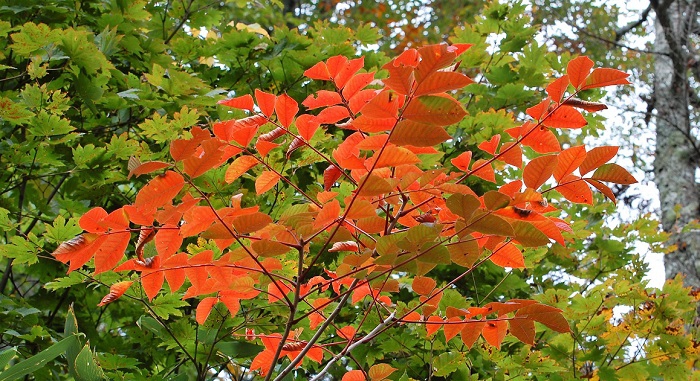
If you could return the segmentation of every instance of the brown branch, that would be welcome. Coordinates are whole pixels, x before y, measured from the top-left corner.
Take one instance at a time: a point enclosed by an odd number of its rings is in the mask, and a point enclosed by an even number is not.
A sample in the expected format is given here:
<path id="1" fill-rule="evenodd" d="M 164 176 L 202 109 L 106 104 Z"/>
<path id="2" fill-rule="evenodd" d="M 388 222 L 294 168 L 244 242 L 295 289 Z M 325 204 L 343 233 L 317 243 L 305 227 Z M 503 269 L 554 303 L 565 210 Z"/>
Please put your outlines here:
<path id="1" fill-rule="evenodd" d="M 635 21 L 630 23 L 623 27 L 615 31 L 615 42 L 620 41 L 625 34 L 631 31 L 639 26 L 646 21 L 650 12 L 652 8 L 651 0 L 646 9 L 641 14 L 639 19 Z"/>

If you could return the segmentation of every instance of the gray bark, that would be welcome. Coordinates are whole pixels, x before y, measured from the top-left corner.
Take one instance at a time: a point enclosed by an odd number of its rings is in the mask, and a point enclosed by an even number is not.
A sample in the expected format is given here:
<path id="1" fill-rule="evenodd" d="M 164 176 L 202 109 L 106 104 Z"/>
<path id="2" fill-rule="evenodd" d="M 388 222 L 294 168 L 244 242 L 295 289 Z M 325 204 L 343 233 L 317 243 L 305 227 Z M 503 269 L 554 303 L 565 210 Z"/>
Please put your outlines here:
<path id="1" fill-rule="evenodd" d="M 691 133 L 691 122 L 689 106 L 688 50 L 686 46 L 689 33 L 687 26 L 688 17 L 695 17 L 694 7 L 682 0 L 667 0 L 663 2 L 651 1 L 656 14 L 655 33 L 655 50 L 663 54 L 656 54 L 654 77 L 654 90 L 656 114 L 656 148 L 654 165 L 655 181 L 660 193 L 661 213 L 663 228 L 672 234 L 670 243 L 678 245 L 676 250 L 665 257 L 666 278 L 674 277 L 679 273 L 685 274 L 685 285 L 700 287 L 700 230 L 681 231 L 689 222 L 700 218 L 700 194 L 695 178 L 698 161 L 696 142 Z"/>

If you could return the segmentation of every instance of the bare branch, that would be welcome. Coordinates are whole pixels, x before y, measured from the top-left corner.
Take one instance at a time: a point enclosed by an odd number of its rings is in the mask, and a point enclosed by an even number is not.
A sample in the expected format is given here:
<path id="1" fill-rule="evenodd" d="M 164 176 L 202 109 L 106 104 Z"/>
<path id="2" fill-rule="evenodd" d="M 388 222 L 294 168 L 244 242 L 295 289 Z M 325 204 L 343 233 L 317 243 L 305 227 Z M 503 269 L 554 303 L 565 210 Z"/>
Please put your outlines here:
<path id="1" fill-rule="evenodd" d="M 630 23 L 623 27 L 615 31 L 615 42 L 619 42 L 625 34 L 631 31 L 639 26 L 644 23 L 647 19 L 650 12 L 652 8 L 652 3 L 650 2 L 646 9 L 642 13 L 639 19 L 635 21 Z"/>

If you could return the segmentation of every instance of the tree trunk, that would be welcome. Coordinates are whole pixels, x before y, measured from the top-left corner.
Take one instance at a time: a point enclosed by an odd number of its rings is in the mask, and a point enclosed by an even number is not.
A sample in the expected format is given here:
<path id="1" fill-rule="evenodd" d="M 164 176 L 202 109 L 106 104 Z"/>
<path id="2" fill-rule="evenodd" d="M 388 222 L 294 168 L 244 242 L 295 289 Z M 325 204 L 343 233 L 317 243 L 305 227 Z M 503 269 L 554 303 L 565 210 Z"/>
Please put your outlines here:
<path id="1" fill-rule="evenodd" d="M 655 51 L 662 53 L 656 55 L 654 74 L 654 89 L 656 116 L 656 148 L 654 165 L 655 181 L 660 193 L 661 213 L 663 228 L 672 234 L 670 243 L 677 245 L 677 249 L 665 257 L 665 267 L 667 279 L 674 277 L 679 273 L 685 274 L 685 285 L 700 287 L 700 230 L 695 229 L 685 232 L 681 231 L 688 223 L 700 217 L 700 196 L 695 179 L 698 160 L 696 142 L 692 135 L 689 105 L 688 51 L 686 46 L 688 35 L 686 18 L 696 16 L 692 9 L 686 9 L 685 2 L 668 0 L 663 2 L 651 1 L 656 12 L 655 35 Z"/>

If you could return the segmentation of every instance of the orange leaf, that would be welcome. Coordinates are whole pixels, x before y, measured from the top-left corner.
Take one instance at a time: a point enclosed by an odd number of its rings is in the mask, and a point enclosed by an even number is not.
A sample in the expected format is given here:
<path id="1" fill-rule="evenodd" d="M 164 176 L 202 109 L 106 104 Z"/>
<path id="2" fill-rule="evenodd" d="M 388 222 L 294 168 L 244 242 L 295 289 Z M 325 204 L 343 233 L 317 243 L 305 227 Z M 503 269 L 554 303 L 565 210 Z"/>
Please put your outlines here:
<path id="1" fill-rule="evenodd" d="M 612 163 L 608 163 L 601 166 L 595 171 L 591 177 L 591 179 L 602 181 L 611 182 L 619 184 L 627 185 L 637 183 L 637 180 L 625 169 L 617 164 Z"/>
<path id="2" fill-rule="evenodd" d="M 146 210 L 154 209 L 171 203 L 173 198 L 178 194 L 184 185 L 184 178 L 179 174 L 173 171 L 168 171 L 164 174 L 156 177 L 140 190 L 136 197 L 134 205 Z"/>
<path id="3" fill-rule="evenodd" d="M 331 164 L 325 169 L 323 174 L 324 182 L 324 188 L 326 191 L 330 190 L 334 183 L 341 177 L 342 171 L 335 165 Z"/>
<path id="4" fill-rule="evenodd" d="M 393 66 L 404 66 L 415 67 L 419 64 L 420 60 L 420 56 L 417 50 L 413 48 L 404 51 L 392 61 Z"/>
<path id="5" fill-rule="evenodd" d="M 155 271 L 142 274 L 141 283 L 144 290 L 149 300 L 152 300 L 158 293 L 161 289 L 164 281 L 164 273 L 161 271 Z"/>
<path id="6" fill-rule="evenodd" d="M 130 171 L 128 175 L 127 179 L 131 178 L 134 175 L 138 176 L 156 171 L 160 169 L 166 168 L 171 166 L 171 164 L 159 161 L 151 161 L 149 162 L 143 163 L 139 165 Z"/>
<path id="7" fill-rule="evenodd" d="M 327 65 L 323 62 L 319 62 L 312 67 L 306 70 L 304 73 L 305 76 L 312 79 L 323 80 L 330 80 L 331 78 Z"/>
<path id="8" fill-rule="evenodd" d="M 170 146 L 170 153 L 172 158 L 177 161 L 180 161 L 193 155 L 203 140 L 210 138 L 211 136 L 209 132 L 197 126 L 196 126 L 189 132 L 193 135 L 191 139 L 177 139 L 173 141 Z"/>
<path id="9" fill-rule="evenodd" d="M 231 183 L 237 179 L 249 170 L 258 164 L 259 162 L 254 156 L 247 155 L 236 158 L 226 171 L 225 176 L 225 180 L 227 183 Z"/>
<path id="10" fill-rule="evenodd" d="M 521 319 L 515 318 L 509 321 L 509 325 L 510 333 L 517 338 L 522 342 L 530 345 L 534 345 L 535 333 L 535 328 L 534 321 L 526 319 Z"/>
<path id="11" fill-rule="evenodd" d="M 206 297 L 200 301 L 196 309 L 196 320 L 198 324 L 203 325 L 206 321 L 211 312 L 211 311 L 215 304 L 219 301 L 217 297 Z"/>
<path id="12" fill-rule="evenodd" d="M 346 119 L 350 116 L 349 112 L 346 107 L 342 106 L 332 106 L 322 110 L 314 119 L 314 122 L 321 124 L 334 124 L 342 120 Z"/>
<path id="13" fill-rule="evenodd" d="M 525 266 L 524 258 L 522 253 L 513 243 L 499 243 L 493 251 L 493 253 L 490 257 L 490 260 L 495 264 L 501 267 L 520 268 L 524 268 Z"/>
<path id="14" fill-rule="evenodd" d="M 255 96 L 258 106 L 262 112 L 265 116 L 270 117 L 273 113 L 275 111 L 276 97 L 274 94 L 269 93 L 256 89 L 255 92 Z"/>
<path id="15" fill-rule="evenodd" d="M 263 141 L 273 141 L 287 133 L 287 129 L 283 127 L 277 127 L 272 130 L 266 133 L 259 136 L 257 140 L 258 142 Z"/>
<path id="16" fill-rule="evenodd" d="M 412 285 L 412 289 L 418 294 L 426 296 L 430 294 L 430 292 L 434 290 L 436 286 L 436 282 L 434 279 L 426 277 L 417 276 L 413 280 Z"/>
<path id="17" fill-rule="evenodd" d="M 567 73 L 569 77 L 571 83 L 574 88 L 579 89 L 589 75 L 592 68 L 593 68 L 594 64 L 592 60 L 585 56 L 581 56 L 574 59 L 569 62 L 567 66 Z"/>
<path id="18" fill-rule="evenodd" d="M 352 77 L 356 73 L 364 66 L 364 56 L 354 59 L 350 60 L 346 60 L 345 57 L 339 56 L 346 61 L 338 65 L 337 72 L 334 76 L 334 82 L 338 88 L 344 88 L 348 82 Z M 331 57 L 328 61 L 329 70 L 333 75 L 334 70 L 331 64 Z"/>
<path id="19" fill-rule="evenodd" d="M 168 283 L 171 293 L 177 292 L 181 288 L 184 283 L 186 276 L 184 268 L 189 264 L 187 264 L 188 256 L 184 253 L 180 253 L 172 256 L 163 261 L 164 276 Z"/>
<path id="20" fill-rule="evenodd" d="M 360 91 L 347 101 L 349 108 L 353 114 L 357 114 L 368 102 L 376 96 L 378 90 L 370 89 L 365 89 Z"/>
<path id="21" fill-rule="evenodd" d="M 528 122 L 519 127 L 508 129 L 505 131 L 514 138 L 523 137 L 521 141 L 523 145 L 531 148 L 539 153 L 544 153 L 557 152 L 561 150 L 559 143 L 555 135 L 547 127 Z"/>
<path id="22" fill-rule="evenodd" d="M 543 324 L 551 329 L 561 333 L 566 333 L 571 332 L 569 324 L 562 314 L 560 309 L 550 306 L 542 304 L 532 304 L 518 310 L 515 315 L 517 317 L 521 317 L 533 320 Z"/>
<path id="23" fill-rule="evenodd" d="M 507 322 L 502 320 L 495 321 L 488 321 L 483 329 L 482 335 L 487 342 L 493 346 L 500 349 L 501 344 L 506 335 L 508 326 Z"/>
<path id="24" fill-rule="evenodd" d="M 560 102 L 569 84 L 569 79 L 568 75 L 564 75 L 551 83 L 547 86 L 546 91 L 550 98 L 556 102 Z"/>
<path id="25" fill-rule="evenodd" d="M 416 68 L 416 78 L 419 83 L 427 78 L 433 73 L 441 69 L 446 67 L 452 63 L 456 57 L 456 52 L 460 48 L 451 48 L 444 44 L 437 44 L 433 45 L 429 45 L 419 48 L 418 51 L 421 57 L 421 61 Z"/>
<path id="26" fill-rule="evenodd" d="M 82 229 L 91 233 L 102 233 L 107 231 L 107 228 L 101 224 L 102 220 L 108 216 L 108 214 L 103 208 L 99 207 L 95 207 L 84 214 L 79 220 L 79 224 Z"/>
<path id="27" fill-rule="evenodd" d="M 315 121 L 313 115 L 303 114 L 297 118 L 296 122 L 296 126 L 300 136 L 307 141 L 307 142 L 311 140 L 314 134 L 319 127 L 319 123 Z"/>
<path id="28" fill-rule="evenodd" d="M 466 172 L 468 169 L 471 162 L 472 155 L 472 151 L 467 151 L 460 154 L 460 155 L 453 159 L 451 161 L 452 164 L 459 169 Z"/>
<path id="29" fill-rule="evenodd" d="M 560 185 L 554 188 L 568 200 L 575 203 L 589 204 L 592 205 L 593 199 L 592 191 L 591 190 L 583 179 L 573 175 L 568 175 L 561 180 Z"/>
<path id="30" fill-rule="evenodd" d="M 313 225 L 314 229 L 318 229 L 326 226 L 338 218 L 341 212 L 341 208 L 338 200 L 336 198 L 330 202 L 323 206 L 323 207 L 316 217 Z"/>
<path id="31" fill-rule="evenodd" d="M 583 90 L 608 86 L 630 84 L 630 82 L 625 78 L 629 77 L 629 74 L 616 69 L 608 68 L 596 68 L 588 77 L 585 84 L 582 88 Z"/>
<path id="32" fill-rule="evenodd" d="M 450 125 L 461 121 L 466 114 L 461 104 L 449 95 L 435 94 L 437 95 L 426 95 L 415 98 L 407 105 L 403 112 L 402 116 L 407 119 L 422 123 L 443 126 Z"/>
<path id="33" fill-rule="evenodd" d="M 427 337 L 432 335 L 440 329 L 443 325 L 444 320 L 441 317 L 433 315 L 428 318 L 426 324 L 425 324 L 427 333 Z"/>
<path id="34" fill-rule="evenodd" d="M 533 189 L 537 189 L 551 177 L 557 165 L 558 161 L 556 154 L 538 157 L 530 161 L 525 167 L 523 171 L 523 180 L 526 186 Z"/>
<path id="35" fill-rule="evenodd" d="M 289 247 L 283 244 L 278 242 L 265 239 L 259 239 L 261 240 L 254 241 L 251 245 L 251 247 L 256 254 L 261 257 L 272 257 L 281 255 L 287 253 L 290 249 Z"/>
<path id="36" fill-rule="evenodd" d="M 371 381 L 380 381 L 384 380 L 392 374 L 396 369 L 387 364 L 376 364 L 371 367 L 368 372 L 369 378 L 370 376 Z"/>
<path id="37" fill-rule="evenodd" d="M 413 67 L 404 65 L 400 63 L 397 64 L 397 60 L 389 62 L 382 67 L 382 69 L 386 70 L 389 74 L 388 78 L 382 80 L 386 87 L 393 90 L 402 95 L 407 95 L 411 93 L 413 85 L 415 82 L 414 69 Z"/>
<path id="38" fill-rule="evenodd" d="M 582 164 L 586 157 L 585 146 L 576 146 L 564 150 L 559 154 L 556 167 L 553 172 L 554 177 L 557 182 L 560 182 L 563 177 L 572 173 Z"/>
<path id="39" fill-rule="evenodd" d="M 252 361 L 250 368 L 251 371 L 259 370 L 260 376 L 265 376 L 270 369 L 272 365 L 275 355 L 275 351 L 270 349 L 266 349 L 257 355 Z"/>
<path id="40" fill-rule="evenodd" d="M 302 103 L 307 109 L 312 110 L 321 107 L 325 107 L 335 105 L 342 103 L 342 98 L 337 92 L 325 90 L 321 90 L 316 93 L 309 95 Z"/>
<path id="41" fill-rule="evenodd" d="M 356 252 L 359 251 L 359 247 L 357 243 L 353 241 L 344 241 L 342 242 L 338 242 L 334 243 L 332 247 L 327 251 L 331 252 L 348 251 L 352 251 Z"/>
<path id="42" fill-rule="evenodd" d="M 358 195 L 368 197 L 380 195 L 388 193 L 392 191 L 393 187 L 384 179 L 373 174 L 369 174 L 368 176 L 363 177 L 363 179 L 360 183 L 362 187 L 358 191 Z"/>
<path id="43" fill-rule="evenodd" d="M 122 296 L 126 292 L 133 282 L 131 281 L 122 281 L 112 285 L 108 294 L 104 297 L 102 299 L 98 305 L 100 307 L 110 303 L 116 300 Z"/>
<path id="44" fill-rule="evenodd" d="M 488 161 L 484 159 L 478 159 L 472 166 L 472 171 L 470 174 L 481 178 L 492 183 L 496 183 L 495 173 L 492 164 Z"/>
<path id="45" fill-rule="evenodd" d="M 596 180 L 585 178 L 587 179 L 583 179 L 588 183 L 593 186 L 602 193 L 609 199 L 614 203 L 616 203 L 616 198 L 612 190 L 606 185 Z"/>
<path id="46" fill-rule="evenodd" d="M 245 95 L 219 101 L 217 103 L 224 106 L 252 111 L 254 107 L 254 102 L 252 97 L 249 93 Z"/>
<path id="47" fill-rule="evenodd" d="M 259 140 L 255 145 L 256 149 L 259 153 L 261 157 L 265 157 L 269 152 L 271 150 L 279 146 L 279 144 L 267 141 L 261 140 Z"/>
<path id="48" fill-rule="evenodd" d="M 392 91 L 385 90 L 378 94 L 363 107 L 360 111 L 363 115 L 372 118 L 392 118 L 395 120 L 399 108 L 398 97 Z"/>
<path id="49" fill-rule="evenodd" d="M 587 152 L 586 158 L 581 164 L 579 168 L 580 175 L 584 175 L 592 170 L 597 168 L 606 163 L 610 160 L 618 153 L 619 147 L 613 146 L 603 146 L 594 148 Z"/>
<path id="50" fill-rule="evenodd" d="M 491 155 L 495 155 L 495 153 L 497 149 L 500 142 L 501 136 L 499 135 L 494 135 L 489 141 L 485 141 L 479 144 L 478 148 L 491 154 Z"/>
<path id="51" fill-rule="evenodd" d="M 394 167 L 402 165 L 413 164 L 419 163 L 420 159 L 413 153 L 406 148 L 394 146 L 387 146 L 378 158 L 379 152 L 378 152 L 369 160 L 377 160 L 374 168 Z"/>
<path id="52" fill-rule="evenodd" d="M 570 106 L 561 105 L 552 113 L 545 117 L 542 123 L 546 126 L 554 128 L 580 128 L 586 126 L 588 122 L 586 120 L 580 112 L 574 108 Z"/>
<path id="53" fill-rule="evenodd" d="M 461 332 L 461 338 L 463 342 L 468 348 L 472 348 L 472 347 L 481 334 L 482 330 L 486 326 L 486 322 L 484 321 L 466 320 L 467 323 L 464 327 Z"/>
<path id="54" fill-rule="evenodd" d="M 295 151 L 299 148 L 304 146 L 305 144 L 304 140 L 300 137 L 295 137 L 289 145 L 285 154 L 286 158 L 289 159 L 294 151 Z"/>
<path id="55" fill-rule="evenodd" d="M 393 130 L 390 140 L 390 142 L 398 146 L 409 145 L 420 147 L 430 147 L 450 139 L 452 137 L 447 133 L 443 127 L 430 124 L 424 124 L 409 120 L 401 120 Z"/>
<path id="56" fill-rule="evenodd" d="M 569 98 L 563 102 L 563 104 L 583 109 L 590 112 L 595 112 L 607 109 L 607 107 L 604 103 L 584 101 L 580 99 L 576 98 Z"/>
<path id="57" fill-rule="evenodd" d="M 260 195 L 266 192 L 272 188 L 277 184 L 281 177 L 276 173 L 272 171 L 263 171 L 255 181 L 255 185 L 256 193 Z"/>
<path id="58" fill-rule="evenodd" d="M 342 91 L 342 94 L 345 99 L 350 99 L 361 90 L 371 83 L 374 79 L 374 73 L 373 72 L 369 73 L 363 73 L 355 74 L 345 85 Z"/>
<path id="59" fill-rule="evenodd" d="M 193 155 L 183 160 L 184 168 L 184 172 L 188 174 L 191 178 L 195 178 L 203 174 L 209 170 L 222 164 L 222 147 L 226 144 L 217 139 L 212 138 L 203 141 L 199 149 L 203 153 Z"/>
<path id="60" fill-rule="evenodd" d="M 364 373 L 360 370 L 351 370 L 343 375 L 341 381 L 366 381 L 366 379 Z"/>
<path id="61" fill-rule="evenodd" d="M 461 73 L 453 72 L 440 71 L 432 74 L 419 83 L 413 96 L 419 96 L 423 95 L 440 93 L 452 90 L 460 89 L 474 82 L 472 79 Z"/>
<path id="62" fill-rule="evenodd" d="M 357 119 L 353 120 L 351 123 L 352 128 L 359 131 L 374 133 L 375 132 L 381 132 L 391 130 L 397 123 L 396 118 L 376 118 L 368 117 L 364 115 L 360 115 Z"/>
<path id="63" fill-rule="evenodd" d="M 285 93 L 277 97 L 275 104 L 275 110 L 278 119 L 281 124 L 286 128 L 290 126 L 299 109 L 297 102 Z"/>
<path id="64" fill-rule="evenodd" d="M 505 162 L 518 168 L 522 167 L 523 160 L 522 159 L 522 150 L 520 145 L 514 142 L 507 142 L 501 147 L 498 160 L 501 160 Z"/>
<path id="65" fill-rule="evenodd" d="M 268 215 L 264 213 L 260 212 L 255 212 L 257 213 L 248 214 L 237 217 L 233 219 L 232 223 L 236 231 L 240 234 L 246 234 L 255 232 L 262 229 L 272 222 L 272 218 Z"/>

